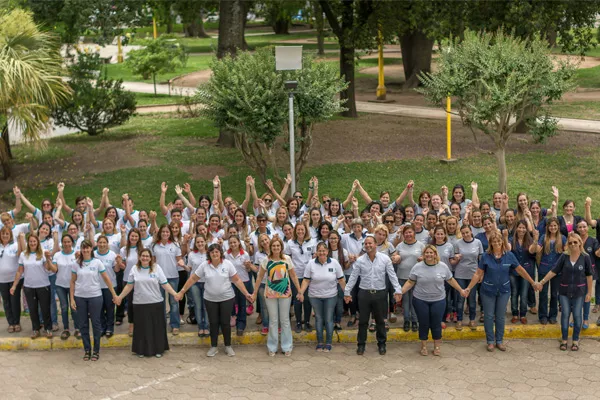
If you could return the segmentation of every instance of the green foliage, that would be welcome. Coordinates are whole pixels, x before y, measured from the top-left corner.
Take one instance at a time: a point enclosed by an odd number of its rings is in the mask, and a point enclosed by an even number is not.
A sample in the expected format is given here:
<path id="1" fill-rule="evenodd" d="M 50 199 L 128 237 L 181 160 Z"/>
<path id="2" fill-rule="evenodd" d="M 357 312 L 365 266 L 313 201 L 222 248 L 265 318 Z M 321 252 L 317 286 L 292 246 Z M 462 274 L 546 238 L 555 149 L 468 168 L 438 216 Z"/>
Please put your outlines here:
<path id="1" fill-rule="evenodd" d="M 156 95 L 156 75 L 174 71 L 178 68 L 183 68 L 186 64 L 188 55 L 186 50 L 183 46 L 176 42 L 172 42 L 162 37 L 155 40 L 147 41 L 145 48 L 130 51 L 126 62 L 126 66 L 131 69 L 134 74 L 140 75 L 145 79 L 153 78 L 154 84 L 154 91 Z"/>
<path id="2" fill-rule="evenodd" d="M 90 53 L 78 52 L 77 62 L 69 68 L 70 76 L 69 85 L 74 93 L 70 101 L 54 110 L 53 116 L 57 124 L 72 128 L 76 128 L 93 136 L 102 133 L 105 129 L 125 123 L 133 114 L 136 108 L 135 95 L 123 89 L 121 80 L 114 80 L 101 76 L 101 62 L 99 53 Z"/>

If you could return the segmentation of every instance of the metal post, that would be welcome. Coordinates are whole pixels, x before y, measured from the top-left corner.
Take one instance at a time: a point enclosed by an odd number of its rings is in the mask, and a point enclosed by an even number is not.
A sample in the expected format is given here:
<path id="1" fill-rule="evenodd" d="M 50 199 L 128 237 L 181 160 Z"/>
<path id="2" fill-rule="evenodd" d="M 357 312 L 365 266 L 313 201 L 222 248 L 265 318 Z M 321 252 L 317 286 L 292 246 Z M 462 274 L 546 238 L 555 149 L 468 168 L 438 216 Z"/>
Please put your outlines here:
<path id="1" fill-rule="evenodd" d="M 118 46 L 117 63 L 123 63 L 124 58 L 123 57 L 123 53 L 121 36 L 119 33 L 118 37 L 118 41 L 117 42 Z"/>
<path id="2" fill-rule="evenodd" d="M 290 156 L 290 173 L 292 181 L 291 184 L 291 193 L 294 193 L 296 190 L 295 165 L 295 143 L 294 128 L 295 130 L 294 121 L 294 94 L 292 90 L 289 93 L 289 127 L 288 125 L 290 140 L 289 150 Z"/>
<path id="3" fill-rule="evenodd" d="M 452 159 L 451 154 L 452 154 L 451 149 L 451 97 L 447 95 L 447 149 L 447 160 L 451 160 Z"/>
<path id="4" fill-rule="evenodd" d="M 378 34 L 378 86 L 376 90 L 376 96 L 377 100 L 386 100 L 386 93 L 387 91 L 385 86 L 384 69 L 383 36 L 382 32 L 380 27 Z"/>
<path id="5" fill-rule="evenodd" d="M 153 16 L 153 39 L 157 39 L 158 35 L 157 30 L 156 18 L 157 17 Z"/>

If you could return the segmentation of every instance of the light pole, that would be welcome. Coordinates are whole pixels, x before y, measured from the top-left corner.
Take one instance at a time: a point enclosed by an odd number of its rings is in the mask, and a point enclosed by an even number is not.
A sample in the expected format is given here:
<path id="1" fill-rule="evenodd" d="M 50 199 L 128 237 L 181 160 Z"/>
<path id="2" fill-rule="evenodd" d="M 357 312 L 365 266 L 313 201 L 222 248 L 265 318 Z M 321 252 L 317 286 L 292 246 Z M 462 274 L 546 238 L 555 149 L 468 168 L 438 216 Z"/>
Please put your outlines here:
<path id="1" fill-rule="evenodd" d="M 292 180 L 291 185 L 291 190 L 293 194 L 296 190 L 295 157 L 295 134 L 294 130 L 295 126 L 294 121 L 294 90 L 298 87 L 298 82 L 290 80 L 291 81 L 285 81 L 284 86 L 289 92 L 288 102 L 289 112 L 289 119 L 288 126 L 290 141 L 289 145 L 290 161 L 290 175 Z M 302 46 L 275 46 L 276 68 L 277 71 L 296 70 L 302 69 Z"/>

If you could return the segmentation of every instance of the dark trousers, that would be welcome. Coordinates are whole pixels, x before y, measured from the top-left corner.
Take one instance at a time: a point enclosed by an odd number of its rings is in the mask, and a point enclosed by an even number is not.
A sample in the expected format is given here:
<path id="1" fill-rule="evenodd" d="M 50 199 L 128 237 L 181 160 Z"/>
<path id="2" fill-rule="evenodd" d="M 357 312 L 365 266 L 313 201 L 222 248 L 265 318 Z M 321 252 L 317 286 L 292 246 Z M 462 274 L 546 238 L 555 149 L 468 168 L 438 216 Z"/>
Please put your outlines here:
<path id="1" fill-rule="evenodd" d="M 30 316 L 32 324 L 32 330 L 37 331 L 41 330 L 40 317 L 38 307 L 40 308 L 46 330 L 50 331 L 52 330 L 51 311 L 51 307 L 50 303 L 51 299 L 51 290 L 50 285 L 46 287 L 38 288 L 32 288 L 24 287 L 24 292 L 30 312 Z"/>
<path id="2" fill-rule="evenodd" d="M 350 314 L 351 316 L 356 317 L 359 308 L 358 301 L 358 294 L 360 282 L 360 277 L 358 277 L 355 285 L 351 293 L 352 299 L 352 300 L 349 304 L 349 308 Z M 345 275 L 345 279 L 346 283 L 347 283 L 350 277 L 350 275 Z"/>
<path id="3" fill-rule="evenodd" d="M 125 310 L 128 302 L 128 299 L 121 302 L 120 306 L 117 306 L 115 316 L 117 321 L 122 322 L 124 318 L 125 314 Z M 124 271 L 116 272 L 116 278 L 117 284 L 116 291 L 119 295 L 121 293 L 124 287 L 124 281 L 123 283 L 124 275 Z"/>
<path id="4" fill-rule="evenodd" d="M 231 346 L 231 333 L 230 318 L 234 302 L 234 298 L 228 300 L 220 302 L 213 302 L 205 299 L 205 301 L 209 322 L 209 328 L 211 343 L 211 347 L 216 347 L 218 342 L 219 329 L 220 327 L 223 337 L 225 346 Z"/>
<path id="5" fill-rule="evenodd" d="M 443 315 L 446 309 L 446 301 L 445 299 L 433 302 L 423 301 L 413 296 L 413 304 L 419 324 L 419 339 L 423 341 L 428 340 L 429 331 L 431 331 L 432 339 L 435 340 L 441 340 L 442 336 L 442 329 L 441 324 Z"/>
<path id="6" fill-rule="evenodd" d="M 115 305 L 113 302 L 112 294 L 110 292 L 108 288 L 102 288 L 102 294 L 103 302 L 101 312 L 101 333 L 114 332 L 115 314 Z"/>
<path id="7" fill-rule="evenodd" d="M 178 273 L 179 279 L 177 289 L 176 291 L 178 292 L 182 289 L 186 282 L 188 278 L 188 272 L 186 270 L 178 271 Z M 179 312 L 181 316 L 183 316 L 185 312 L 187 293 L 186 293 L 179 302 Z"/>
<path id="8" fill-rule="evenodd" d="M 247 303 L 246 298 L 240 290 L 233 283 L 232 285 L 235 295 L 234 302 L 234 306 L 232 309 L 232 316 L 236 316 L 236 325 L 237 329 L 241 330 L 245 330 L 247 322 L 247 318 L 246 307 Z M 252 284 L 250 280 L 243 283 L 249 293 L 252 293 Z M 237 315 L 235 309 L 235 305 L 237 305 Z"/>
<path id="9" fill-rule="evenodd" d="M 312 310 L 308 293 L 307 290 L 304 295 L 304 302 L 295 301 L 294 306 L 294 311 L 297 324 L 305 323 L 309 323 L 310 321 Z M 295 286 L 292 283 L 292 298 L 295 299 L 298 292 Z M 301 287 L 303 279 L 298 279 Z"/>
<path id="10" fill-rule="evenodd" d="M 100 339 L 102 331 L 101 318 L 103 303 L 103 297 L 101 296 L 90 298 L 76 297 L 75 300 L 77 308 L 77 316 L 79 320 L 80 331 L 85 351 L 87 352 L 91 351 L 91 346 L 89 330 L 89 322 L 91 319 L 92 325 L 93 337 L 94 341 L 93 346 L 93 352 L 98 354 L 100 347 Z"/>
<path id="11" fill-rule="evenodd" d="M 14 282 L 6 283 L 0 283 L 0 294 L 2 298 L 3 305 L 6 318 L 9 326 L 20 325 L 21 304 L 20 300 L 21 296 L 21 292 L 23 285 L 23 280 L 21 279 L 17 286 L 13 295 L 10 294 L 10 289 Z"/>
<path id="12" fill-rule="evenodd" d="M 538 314 L 540 320 L 547 319 L 556 321 L 558 312 L 558 301 L 559 281 L 559 277 L 554 277 L 545 285 L 543 287 L 539 294 L 539 309 Z M 546 273 L 540 273 L 538 279 L 541 281 L 546 275 Z M 550 302 L 548 302 L 548 291 L 550 291 Z"/>
<path id="13" fill-rule="evenodd" d="M 388 302 L 387 301 L 387 289 L 374 291 L 359 289 L 358 296 L 358 300 L 360 312 L 359 319 L 359 324 L 357 340 L 359 346 L 365 346 L 367 335 L 367 330 L 369 323 L 369 318 L 371 313 L 376 323 L 376 337 L 378 345 L 386 343 L 386 337 L 385 320 L 387 313 Z"/>

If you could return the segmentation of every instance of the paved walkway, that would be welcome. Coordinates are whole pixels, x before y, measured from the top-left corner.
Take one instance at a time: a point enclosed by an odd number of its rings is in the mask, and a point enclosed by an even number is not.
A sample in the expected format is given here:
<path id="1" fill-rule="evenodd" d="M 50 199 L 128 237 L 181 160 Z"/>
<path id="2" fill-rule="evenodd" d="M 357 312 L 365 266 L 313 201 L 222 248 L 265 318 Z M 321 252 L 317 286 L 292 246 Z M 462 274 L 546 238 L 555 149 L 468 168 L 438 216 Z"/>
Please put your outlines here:
<path id="1" fill-rule="evenodd" d="M 126 349 L 102 349 L 99 362 L 82 362 L 82 351 L 74 350 L 48 353 L 32 352 L 0 352 L 2 396 L 7 399 L 53 400 L 58 399 L 86 399 L 93 400 L 116 399 L 253 399 L 261 400 L 328 399 L 415 399 L 420 398 L 445 400 L 460 399 L 569 399 L 588 400 L 597 399 L 600 377 L 596 370 L 600 365 L 600 342 L 585 340 L 578 352 L 561 352 L 554 340 L 517 340 L 508 342 L 508 352 L 487 353 L 482 342 L 455 342 L 442 344 L 442 357 L 418 355 L 418 344 L 389 344 L 386 356 L 380 356 L 373 345 L 368 346 L 364 356 L 356 356 L 354 345 L 335 345 L 331 353 L 316 353 L 312 346 L 296 345 L 290 358 L 279 354 L 272 358 L 268 357 L 264 346 L 235 347 L 236 357 L 225 357 L 222 347 L 215 358 L 206 358 L 204 349 L 175 347 L 160 359 L 135 357 Z"/>

